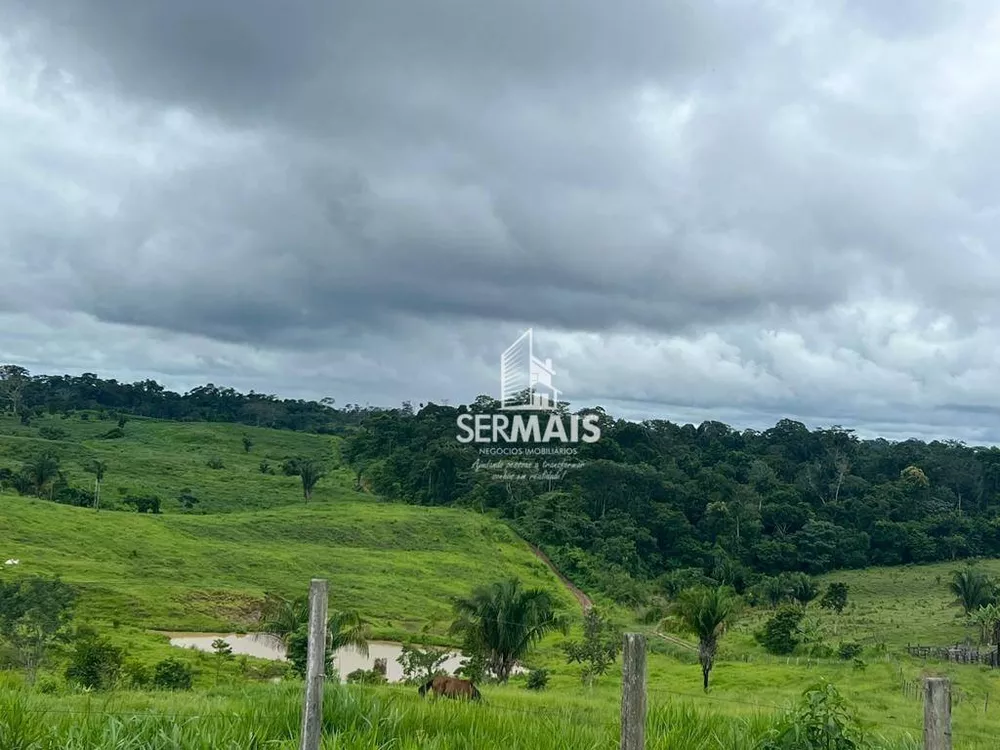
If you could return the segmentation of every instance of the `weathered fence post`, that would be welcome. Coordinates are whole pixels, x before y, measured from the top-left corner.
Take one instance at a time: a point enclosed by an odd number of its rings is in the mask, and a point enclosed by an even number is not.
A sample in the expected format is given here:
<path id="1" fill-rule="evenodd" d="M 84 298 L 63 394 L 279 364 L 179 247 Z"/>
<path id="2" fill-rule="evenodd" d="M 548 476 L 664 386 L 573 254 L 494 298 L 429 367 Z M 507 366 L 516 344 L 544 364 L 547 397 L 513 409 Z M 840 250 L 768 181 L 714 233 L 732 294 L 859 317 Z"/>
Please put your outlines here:
<path id="1" fill-rule="evenodd" d="M 924 709 L 924 750 L 952 750 L 951 713 L 951 698 L 950 681 L 946 678 L 925 678 Z"/>
<path id="2" fill-rule="evenodd" d="M 310 606 L 305 696 L 302 716 L 300 750 L 319 750 L 322 726 L 323 687 L 325 676 L 325 659 L 326 655 L 328 596 L 327 580 L 312 579 L 310 584 L 309 601 Z"/>
<path id="3" fill-rule="evenodd" d="M 623 671 L 621 717 L 621 735 L 620 750 L 645 750 L 646 690 L 646 641 L 644 635 L 636 633 L 626 633 L 624 637 L 623 656 Z"/>

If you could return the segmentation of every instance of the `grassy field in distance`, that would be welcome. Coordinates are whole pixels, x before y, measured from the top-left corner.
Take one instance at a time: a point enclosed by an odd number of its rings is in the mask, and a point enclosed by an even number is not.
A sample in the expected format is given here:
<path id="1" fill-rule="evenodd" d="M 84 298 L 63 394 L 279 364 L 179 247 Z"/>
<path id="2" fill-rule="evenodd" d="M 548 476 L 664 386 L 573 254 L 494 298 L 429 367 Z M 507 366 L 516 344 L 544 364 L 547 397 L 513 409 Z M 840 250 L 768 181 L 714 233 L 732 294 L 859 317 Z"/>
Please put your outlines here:
<path id="1" fill-rule="evenodd" d="M 98 437 L 117 427 L 115 419 L 99 420 L 94 412 L 79 412 L 65 419 L 58 415 L 44 415 L 25 427 L 11 416 L 0 417 L 0 467 L 16 468 L 24 461 L 46 450 L 57 453 L 72 485 L 92 490 L 94 478 L 83 469 L 92 459 L 104 460 L 108 466 L 102 491 L 102 503 L 118 501 L 124 494 L 160 496 L 164 513 L 183 509 L 178 499 L 181 492 L 190 489 L 199 501 L 194 511 L 201 513 L 216 513 L 280 507 L 304 502 L 299 477 L 282 475 L 280 465 L 285 457 L 298 456 L 320 460 L 327 466 L 330 475 L 316 486 L 311 503 L 319 504 L 366 497 L 353 491 L 353 476 L 340 464 L 338 437 L 213 422 L 174 422 L 130 417 L 121 439 L 103 439 Z M 44 428 L 63 430 L 67 437 L 54 440 L 40 437 Z M 249 453 L 245 452 L 241 440 L 245 434 L 254 442 Z M 222 469 L 209 468 L 208 463 L 213 457 L 222 460 Z M 261 473 L 260 462 L 267 461 L 276 473 Z"/>

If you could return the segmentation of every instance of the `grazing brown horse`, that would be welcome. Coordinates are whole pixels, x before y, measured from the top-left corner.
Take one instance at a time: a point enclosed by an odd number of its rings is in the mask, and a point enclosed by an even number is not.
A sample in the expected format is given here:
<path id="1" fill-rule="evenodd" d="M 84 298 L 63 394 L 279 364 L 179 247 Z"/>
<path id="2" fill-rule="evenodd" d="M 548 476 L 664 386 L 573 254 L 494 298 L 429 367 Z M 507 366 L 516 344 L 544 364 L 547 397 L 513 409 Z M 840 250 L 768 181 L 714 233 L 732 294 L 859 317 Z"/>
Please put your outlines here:
<path id="1" fill-rule="evenodd" d="M 447 676 L 437 676 L 420 687 L 418 691 L 420 696 L 424 697 L 430 689 L 432 695 L 453 698 L 463 698 L 477 701 L 481 700 L 481 694 L 471 681 Z"/>

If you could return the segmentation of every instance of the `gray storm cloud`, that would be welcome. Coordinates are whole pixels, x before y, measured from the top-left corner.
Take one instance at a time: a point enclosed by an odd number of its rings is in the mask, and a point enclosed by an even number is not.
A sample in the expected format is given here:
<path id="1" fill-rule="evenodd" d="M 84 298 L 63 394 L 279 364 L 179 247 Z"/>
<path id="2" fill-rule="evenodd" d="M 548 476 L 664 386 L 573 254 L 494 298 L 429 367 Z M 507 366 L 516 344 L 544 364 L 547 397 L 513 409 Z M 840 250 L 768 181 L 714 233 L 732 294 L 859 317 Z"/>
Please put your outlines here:
<path id="1" fill-rule="evenodd" d="M 574 403 L 614 403 L 629 417 L 715 418 L 757 427 L 787 416 L 878 431 L 1000 440 L 995 292 L 1000 276 L 994 134 L 1000 124 L 995 38 L 1000 14 L 986 2 L 967 2 L 945 15 L 935 3 L 785 4 L 737 0 L 691 3 L 512 2 L 487 6 L 458 2 L 142 2 L 39 3 L 8 0 L 0 40 L 0 277 L 0 355 L 40 371 L 94 371 L 117 378 L 140 372 L 181 388 L 210 380 L 286 394 L 337 397 L 339 401 L 464 400 L 495 389 L 496 357 L 528 325 L 544 334 Z"/>

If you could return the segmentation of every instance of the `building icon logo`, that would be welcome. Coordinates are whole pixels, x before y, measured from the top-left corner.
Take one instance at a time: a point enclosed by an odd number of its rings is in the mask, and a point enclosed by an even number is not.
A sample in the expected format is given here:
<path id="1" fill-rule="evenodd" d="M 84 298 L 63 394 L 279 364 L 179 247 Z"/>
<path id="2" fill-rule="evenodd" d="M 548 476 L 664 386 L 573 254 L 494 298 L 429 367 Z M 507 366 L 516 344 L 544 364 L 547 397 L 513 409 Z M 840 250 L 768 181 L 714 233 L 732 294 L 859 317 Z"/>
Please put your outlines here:
<path id="1" fill-rule="evenodd" d="M 553 411 L 557 409 L 559 392 L 553 384 L 554 371 L 551 359 L 541 360 L 534 356 L 533 341 L 533 329 L 529 328 L 501 355 L 500 370 L 501 394 L 501 409 L 507 411 Z"/>

